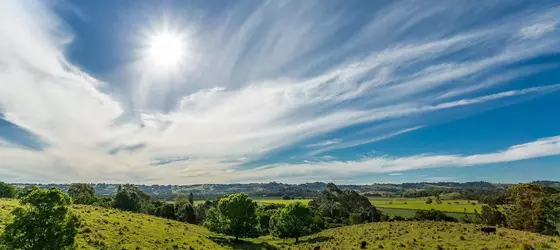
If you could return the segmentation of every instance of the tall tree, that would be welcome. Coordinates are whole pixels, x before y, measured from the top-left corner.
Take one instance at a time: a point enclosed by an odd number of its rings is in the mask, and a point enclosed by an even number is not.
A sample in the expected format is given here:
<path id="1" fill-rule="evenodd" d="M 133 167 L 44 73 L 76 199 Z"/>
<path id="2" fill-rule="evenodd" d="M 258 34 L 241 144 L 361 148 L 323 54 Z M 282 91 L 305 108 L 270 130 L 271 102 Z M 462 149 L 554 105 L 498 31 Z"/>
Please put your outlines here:
<path id="1" fill-rule="evenodd" d="M 125 185 L 120 185 L 114 199 L 114 207 L 120 209 L 129 211 L 140 212 L 147 212 L 150 201 L 150 197 L 136 186 L 131 184 L 123 184 Z"/>
<path id="2" fill-rule="evenodd" d="M 191 204 L 194 206 L 194 196 L 192 192 L 191 192 L 188 197 L 188 200 L 190 203 Z"/>
<path id="3" fill-rule="evenodd" d="M 7 249 L 27 249 L 31 250 L 50 249 L 69 249 L 73 247 L 80 223 L 78 217 L 72 213 L 70 209 L 71 201 L 70 197 L 57 188 L 54 188 L 49 190 L 39 189 L 22 198 L 21 202 L 22 206 L 12 210 L 13 220 L 7 223 L 3 233 L 0 237 L 0 240 Z"/>
<path id="4" fill-rule="evenodd" d="M 69 186 L 68 193 L 72 199 L 74 204 L 91 204 L 96 201 L 95 200 L 95 189 L 91 186 L 89 184 L 83 183 L 74 183 Z"/>
<path id="5" fill-rule="evenodd" d="M 0 182 L 0 198 L 14 198 L 16 195 L 16 191 L 15 187 L 9 184 L 2 182 Z"/>
<path id="6" fill-rule="evenodd" d="M 235 193 L 219 200 L 217 208 L 217 211 L 211 208 L 206 215 L 207 216 L 205 226 L 207 226 L 210 230 L 235 236 L 236 240 L 245 236 L 249 237 L 254 235 L 257 230 L 257 221 L 255 213 L 258 205 L 244 193 Z"/>
<path id="7" fill-rule="evenodd" d="M 311 210 L 300 202 L 296 202 L 291 204 L 284 208 L 278 209 L 276 213 L 271 217 L 270 222 L 270 230 L 272 235 L 282 238 L 295 238 L 298 243 L 301 236 L 303 236 L 312 233 L 313 223 L 313 215 Z"/>
<path id="8" fill-rule="evenodd" d="M 554 197 L 557 195 L 555 189 L 550 189 L 538 184 L 520 184 L 508 188 L 508 202 L 511 204 L 505 208 L 506 219 L 508 226 L 514 229 L 523 230 L 545 234 L 549 234 L 553 235 L 558 234 L 555 222 L 560 219 L 560 215 L 557 210 L 558 205 Z"/>

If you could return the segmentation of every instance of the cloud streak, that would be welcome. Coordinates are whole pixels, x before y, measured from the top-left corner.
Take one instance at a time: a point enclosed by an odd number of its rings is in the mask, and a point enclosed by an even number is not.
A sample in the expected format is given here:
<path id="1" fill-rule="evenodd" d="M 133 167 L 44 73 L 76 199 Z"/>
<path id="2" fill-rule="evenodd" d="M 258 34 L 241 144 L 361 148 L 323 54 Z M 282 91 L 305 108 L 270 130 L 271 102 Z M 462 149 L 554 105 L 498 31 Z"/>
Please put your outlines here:
<path id="1" fill-rule="evenodd" d="M 300 148 L 299 160 L 310 160 L 327 152 L 373 143 L 429 126 L 422 118 L 438 116 L 445 110 L 464 109 L 477 113 L 525 98 L 557 91 L 560 86 L 553 82 L 544 82 L 529 86 L 508 86 L 509 81 L 559 67 L 557 65 L 521 66 L 514 64 L 539 56 L 558 52 L 560 7 L 531 5 L 503 16 L 486 15 L 489 9 L 508 9 L 510 3 L 457 4 L 438 2 L 437 8 L 425 9 L 426 4 L 412 1 L 392 2 L 379 6 L 369 6 L 375 13 L 353 14 L 350 4 L 341 8 L 320 1 L 264 2 L 251 6 L 241 3 L 215 16 L 210 10 L 198 20 L 187 20 L 182 24 L 191 30 L 189 64 L 178 74 L 162 77 L 134 61 L 115 70 L 114 77 L 104 83 L 66 59 L 65 50 L 73 35 L 50 6 L 22 1 L 1 1 L 0 6 L 0 96 L 0 109 L 3 119 L 47 145 L 39 151 L 12 147 L 13 142 L 0 133 L 1 167 L 4 175 L 21 176 L 22 180 L 53 181 L 101 181 L 177 183 L 200 182 L 221 182 L 281 176 L 280 167 L 310 178 L 328 177 L 337 166 L 349 167 L 350 172 L 391 172 L 430 167 L 455 166 L 461 161 L 492 163 L 493 156 L 414 156 L 396 159 L 378 158 L 345 162 L 328 161 L 317 164 L 292 165 L 284 163 L 286 159 L 274 159 L 279 165 L 258 166 L 254 169 L 243 169 L 243 165 L 282 150 Z M 337 131 L 364 126 L 349 133 L 333 136 Z M 503 73 L 506 67 L 515 67 L 515 73 Z M 396 160 L 411 163 L 407 169 Z M 372 168 L 356 168 L 354 162 Z M 475 15 L 477 7 L 486 10 Z M 436 18 L 440 26 L 433 28 Z M 503 159 L 515 159 L 510 154 Z M 456 119 L 452 114 L 446 120 Z"/>

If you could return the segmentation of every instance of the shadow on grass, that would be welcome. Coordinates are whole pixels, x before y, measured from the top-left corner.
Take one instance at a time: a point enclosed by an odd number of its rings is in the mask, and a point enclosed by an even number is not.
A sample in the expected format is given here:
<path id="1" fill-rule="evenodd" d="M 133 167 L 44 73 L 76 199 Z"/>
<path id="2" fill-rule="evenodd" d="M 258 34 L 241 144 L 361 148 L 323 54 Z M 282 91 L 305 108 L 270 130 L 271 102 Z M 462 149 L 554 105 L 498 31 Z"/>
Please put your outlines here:
<path id="1" fill-rule="evenodd" d="M 265 242 L 255 242 L 247 241 L 240 239 L 241 240 L 236 240 L 231 238 L 217 237 L 210 236 L 209 239 L 220 245 L 230 247 L 234 249 L 258 250 L 275 250 L 279 249 L 277 247 Z"/>
<path id="2" fill-rule="evenodd" d="M 334 237 L 328 237 L 322 236 L 320 237 L 316 237 L 301 241 L 299 242 L 304 243 L 315 243 L 324 242 L 329 240 L 333 238 Z"/>

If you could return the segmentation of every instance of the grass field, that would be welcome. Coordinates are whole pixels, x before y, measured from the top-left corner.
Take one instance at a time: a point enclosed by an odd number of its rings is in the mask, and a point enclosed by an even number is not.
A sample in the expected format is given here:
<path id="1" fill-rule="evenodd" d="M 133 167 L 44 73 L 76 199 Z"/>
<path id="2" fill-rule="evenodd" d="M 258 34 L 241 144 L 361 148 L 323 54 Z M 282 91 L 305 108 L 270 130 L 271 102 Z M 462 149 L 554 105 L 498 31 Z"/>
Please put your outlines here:
<path id="1" fill-rule="evenodd" d="M 293 240 L 282 241 L 273 239 L 269 237 L 263 237 L 252 241 L 267 243 L 280 249 L 312 249 L 316 246 L 320 246 L 320 249 L 360 249 L 360 242 L 367 241 L 367 249 L 430 249 L 455 249 L 522 249 L 524 244 L 539 249 L 560 249 L 560 237 L 543 236 L 525 232 L 507 229 L 499 228 L 496 234 L 485 235 L 479 231 L 480 225 L 440 222 L 379 222 L 338 228 L 326 230 L 317 234 L 303 238 L 300 244 L 294 245 Z"/>
<path id="2" fill-rule="evenodd" d="M 321 249 L 359 249 L 360 241 L 366 241 L 369 249 L 378 249 L 380 245 L 385 249 L 435 249 L 438 245 L 446 249 L 496 249 L 519 248 L 523 244 L 528 244 L 539 249 L 560 249 L 559 238 L 538 235 L 525 232 L 500 228 L 497 235 L 484 235 L 478 231 L 480 226 L 469 224 L 434 222 L 384 222 L 359 225 L 326 230 L 320 233 L 302 238 L 300 244 L 295 244 L 293 239 L 279 239 L 267 236 L 235 242 L 229 237 L 212 233 L 201 227 L 147 215 L 89 206 L 75 205 L 74 210 L 82 220 L 83 224 L 79 231 L 77 238 L 78 249 L 261 249 L 312 249 L 316 246 L 321 246 Z M 10 211 L 18 205 L 18 200 L 0 199 L 0 229 L 9 218 Z"/>
<path id="3" fill-rule="evenodd" d="M 413 210 L 428 210 L 433 209 L 445 212 L 456 213 L 474 213 L 475 208 L 476 210 L 481 211 L 482 204 L 471 204 L 475 201 L 461 200 L 443 200 L 441 204 L 437 204 L 434 199 L 433 204 L 426 204 L 426 198 L 370 198 L 370 202 L 377 207 L 380 208 L 406 209 Z M 254 198 L 259 203 L 264 204 L 268 203 L 283 204 L 289 204 L 295 202 L 300 202 L 307 204 L 311 199 L 283 200 L 279 198 L 270 198 Z"/>

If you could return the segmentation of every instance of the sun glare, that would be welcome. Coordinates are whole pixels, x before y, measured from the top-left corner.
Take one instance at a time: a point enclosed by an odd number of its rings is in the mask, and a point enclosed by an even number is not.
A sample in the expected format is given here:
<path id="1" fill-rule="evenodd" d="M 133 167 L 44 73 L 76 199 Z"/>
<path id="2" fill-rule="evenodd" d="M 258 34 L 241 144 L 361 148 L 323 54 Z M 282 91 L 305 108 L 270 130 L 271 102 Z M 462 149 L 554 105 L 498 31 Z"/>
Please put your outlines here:
<path id="1" fill-rule="evenodd" d="M 184 39 L 179 35 L 178 35 L 165 32 L 161 33 L 155 34 L 150 37 L 147 50 L 148 58 L 151 62 L 157 65 L 162 67 L 169 68 L 177 67 L 181 62 L 184 56 Z"/>

